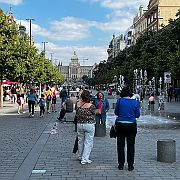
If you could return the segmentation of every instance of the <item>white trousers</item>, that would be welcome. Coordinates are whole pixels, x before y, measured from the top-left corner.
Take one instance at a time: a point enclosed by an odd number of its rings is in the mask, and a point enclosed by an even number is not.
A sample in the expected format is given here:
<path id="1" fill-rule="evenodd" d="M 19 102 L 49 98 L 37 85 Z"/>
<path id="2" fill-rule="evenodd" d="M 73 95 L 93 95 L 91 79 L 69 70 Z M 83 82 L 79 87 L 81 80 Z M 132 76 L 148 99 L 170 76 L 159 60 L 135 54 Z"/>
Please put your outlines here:
<path id="1" fill-rule="evenodd" d="M 93 124 L 86 123 L 82 124 L 77 124 L 78 141 L 78 153 L 80 158 L 85 161 L 89 160 L 89 158 L 91 151 L 93 147 L 93 141 L 95 130 L 95 125 Z"/>

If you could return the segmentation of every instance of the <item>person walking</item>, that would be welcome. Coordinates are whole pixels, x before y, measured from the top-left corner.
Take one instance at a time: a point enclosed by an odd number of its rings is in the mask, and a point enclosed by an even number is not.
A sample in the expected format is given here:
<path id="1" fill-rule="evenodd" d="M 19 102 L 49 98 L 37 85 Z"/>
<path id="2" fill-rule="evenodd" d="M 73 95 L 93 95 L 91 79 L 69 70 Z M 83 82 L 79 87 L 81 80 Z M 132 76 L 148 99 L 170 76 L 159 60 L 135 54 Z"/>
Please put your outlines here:
<path id="1" fill-rule="evenodd" d="M 154 98 L 153 94 L 151 94 L 148 100 L 148 110 L 153 111 L 154 111 L 155 98 Z"/>
<path id="2" fill-rule="evenodd" d="M 171 102 L 173 96 L 173 92 L 174 90 L 172 85 L 171 84 L 167 91 L 168 97 L 168 102 Z"/>
<path id="3" fill-rule="evenodd" d="M 14 85 L 11 89 L 11 102 L 14 103 L 16 102 L 17 96 L 17 92 L 15 87 Z"/>
<path id="4" fill-rule="evenodd" d="M 44 116 L 45 108 L 45 103 L 44 94 L 41 94 L 41 98 L 40 98 L 38 103 L 40 108 L 40 117 L 43 117 Z"/>
<path id="5" fill-rule="evenodd" d="M 61 104 L 61 106 L 66 99 L 68 94 L 64 85 L 63 88 L 60 92 Z"/>
<path id="6" fill-rule="evenodd" d="M 98 112 L 95 116 L 95 119 L 97 124 L 105 124 L 106 122 L 106 113 L 108 112 L 109 108 L 109 103 L 107 99 L 103 97 L 105 96 L 104 95 L 103 93 L 99 91 L 97 94 L 97 98 L 94 100 L 93 104 L 95 105 L 96 109 L 99 109 L 99 114 Z"/>
<path id="7" fill-rule="evenodd" d="M 46 101 L 46 105 L 47 113 L 51 114 L 50 113 L 52 112 L 50 112 L 52 97 L 52 92 L 49 87 L 47 87 L 45 93 Z"/>
<path id="8" fill-rule="evenodd" d="M 57 97 L 56 99 L 57 92 L 55 87 L 54 87 L 50 90 L 52 90 L 52 112 L 57 112 L 56 107 L 56 103 Z"/>
<path id="9" fill-rule="evenodd" d="M 20 94 L 17 94 L 17 98 L 18 110 L 18 114 L 20 114 L 21 106 L 22 101 L 21 103 L 21 98 Z"/>
<path id="10" fill-rule="evenodd" d="M 31 87 L 30 92 L 28 95 L 28 103 L 29 113 L 29 117 L 34 117 L 34 108 L 35 104 L 37 101 L 37 97 L 35 92 L 35 88 L 33 87 Z"/>
<path id="11" fill-rule="evenodd" d="M 118 166 L 119 170 L 123 170 L 125 161 L 125 139 L 127 143 L 127 156 L 128 170 L 131 171 L 134 169 L 134 165 L 135 147 L 135 139 L 137 131 L 137 127 L 136 118 L 139 118 L 140 114 L 140 109 L 139 104 L 135 99 L 131 99 L 132 95 L 130 88 L 126 86 L 122 90 L 120 94 L 120 98 L 118 99 L 116 103 L 116 107 L 114 112 L 117 117 L 115 123 L 116 130 L 117 136 L 117 142 L 118 162 Z"/>
<path id="12" fill-rule="evenodd" d="M 93 162 L 89 159 L 93 146 L 93 142 L 95 130 L 95 123 L 94 118 L 95 106 L 91 103 L 90 102 L 90 92 L 86 90 L 84 90 L 81 94 L 81 100 L 77 102 L 76 110 L 77 122 L 77 127 L 78 145 L 78 153 L 79 159 L 83 165 L 87 163 L 89 164 Z"/>

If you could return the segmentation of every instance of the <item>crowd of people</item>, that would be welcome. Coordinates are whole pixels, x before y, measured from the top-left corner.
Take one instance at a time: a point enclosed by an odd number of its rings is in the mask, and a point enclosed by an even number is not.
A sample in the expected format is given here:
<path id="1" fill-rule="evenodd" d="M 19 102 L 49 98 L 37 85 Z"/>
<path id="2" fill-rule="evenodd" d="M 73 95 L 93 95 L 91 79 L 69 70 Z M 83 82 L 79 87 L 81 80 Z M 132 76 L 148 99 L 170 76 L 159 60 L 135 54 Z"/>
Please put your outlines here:
<path id="1" fill-rule="evenodd" d="M 93 163 L 91 159 L 90 160 L 90 155 L 93 148 L 93 142 L 95 131 L 95 124 L 106 124 L 107 112 L 109 111 L 110 107 L 108 99 L 108 93 L 104 88 L 102 91 L 98 91 L 96 95 L 93 97 L 91 91 L 85 88 L 83 89 L 79 88 L 77 91 L 77 94 L 71 93 L 64 87 L 57 88 L 56 86 L 46 86 L 44 90 L 40 93 L 37 93 L 37 89 L 32 86 L 28 91 L 21 85 L 18 90 L 14 87 L 12 87 L 11 92 L 11 101 L 18 104 L 18 114 L 24 111 L 24 104 L 27 102 L 28 105 L 29 117 L 34 117 L 34 109 L 36 105 L 39 105 L 40 111 L 39 117 L 43 117 L 45 113 L 59 112 L 59 115 L 56 120 L 63 123 L 66 113 L 75 112 L 77 121 L 78 156 L 79 161 L 80 160 L 81 165 Z M 123 170 L 125 162 L 125 157 L 127 157 L 128 170 L 130 171 L 134 170 L 135 142 L 137 131 L 137 119 L 140 115 L 141 104 L 142 100 L 138 94 L 132 94 L 130 87 L 126 86 L 122 88 L 120 96 L 116 102 L 114 113 L 116 116 L 115 125 L 117 144 L 117 151 L 118 157 L 117 161 L 119 170 Z M 157 96 L 158 100 L 158 110 L 164 110 L 165 94 L 162 92 Z M 148 106 L 152 108 L 155 103 L 155 98 L 152 93 L 149 97 Z M 57 100 L 57 94 L 60 99 L 60 107 L 58 110 L 56 106 Z M 171 102 L 172 98 L 168 96 L 168 101 Z M 178 101 L 178 96 L 177 96 L 175 101 Z M 125 150 L 127 151 L 127 155 L 125 155 Z M 124 147 L 126 143 L 127 148 Z"/>

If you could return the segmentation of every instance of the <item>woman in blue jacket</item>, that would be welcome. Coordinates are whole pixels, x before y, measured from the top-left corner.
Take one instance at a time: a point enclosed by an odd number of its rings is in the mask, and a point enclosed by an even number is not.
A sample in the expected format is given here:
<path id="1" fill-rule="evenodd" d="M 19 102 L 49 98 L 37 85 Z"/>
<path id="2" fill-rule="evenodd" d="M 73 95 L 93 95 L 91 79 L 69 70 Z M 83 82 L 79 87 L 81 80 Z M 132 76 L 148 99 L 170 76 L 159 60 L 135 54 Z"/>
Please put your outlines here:
<path id="1" fill-rule="evenodd" d="M 97 98 L 95 99 L 93 104 L 95 105 L 96 109 L 99 109 L 99 113 L 95 115 L 95 119 L 97 124 L 105 124 L 106 122 L 106 114 L 109 109 L 109 103 L 107 99 L 105 97 L 104 99 L 104 94 L 102 92 L 98 92 L 97 94 Z"/>
<path id="2" fill-rule="evenodd" d="M 28 103 L 29 113 L 29 117 L 34 117 L 34 110 L 35 102 L 37 102 L 38 101 L 37 96 L 35 92 L 35 88 L 33 86 L 30 90 L 30 93 L 28 95 Z"/>
<path id="3" fill-rule="evenodd" d="M 134 99 L 131 99 L 132 95 L 131 91 L 129 87 L 124 87 L 121 92 L 120 96 L 122 97 L 117 100 L 115 111 L 115 115 L 117 116 L 115 124 L 116 125 L 117 139 L 118 162 L 118 166 L 119 170 L 123 170 L 124 165 L 125 161 L 125 140 L 126 138 L 127 146 L 127 156 L 128 170 L 131 171 L 134 169 L 134 165 L 135 145 L 135 139 L 137 131 L 137 127 L 136 118 L 139 118 L 140 114 L 140 110 L 138 102 Z"/>

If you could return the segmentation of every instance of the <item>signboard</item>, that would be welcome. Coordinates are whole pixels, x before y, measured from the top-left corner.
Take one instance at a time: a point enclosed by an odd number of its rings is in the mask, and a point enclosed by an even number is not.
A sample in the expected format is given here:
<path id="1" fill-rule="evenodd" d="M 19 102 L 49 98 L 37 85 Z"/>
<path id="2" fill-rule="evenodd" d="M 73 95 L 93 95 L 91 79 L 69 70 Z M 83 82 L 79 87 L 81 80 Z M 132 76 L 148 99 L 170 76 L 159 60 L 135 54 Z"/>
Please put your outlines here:
<path id="1" fill-rule="evenodd" d="M 164 83 L 171 83 L 171 73 L 169 72 L 164 72 Z"/>

